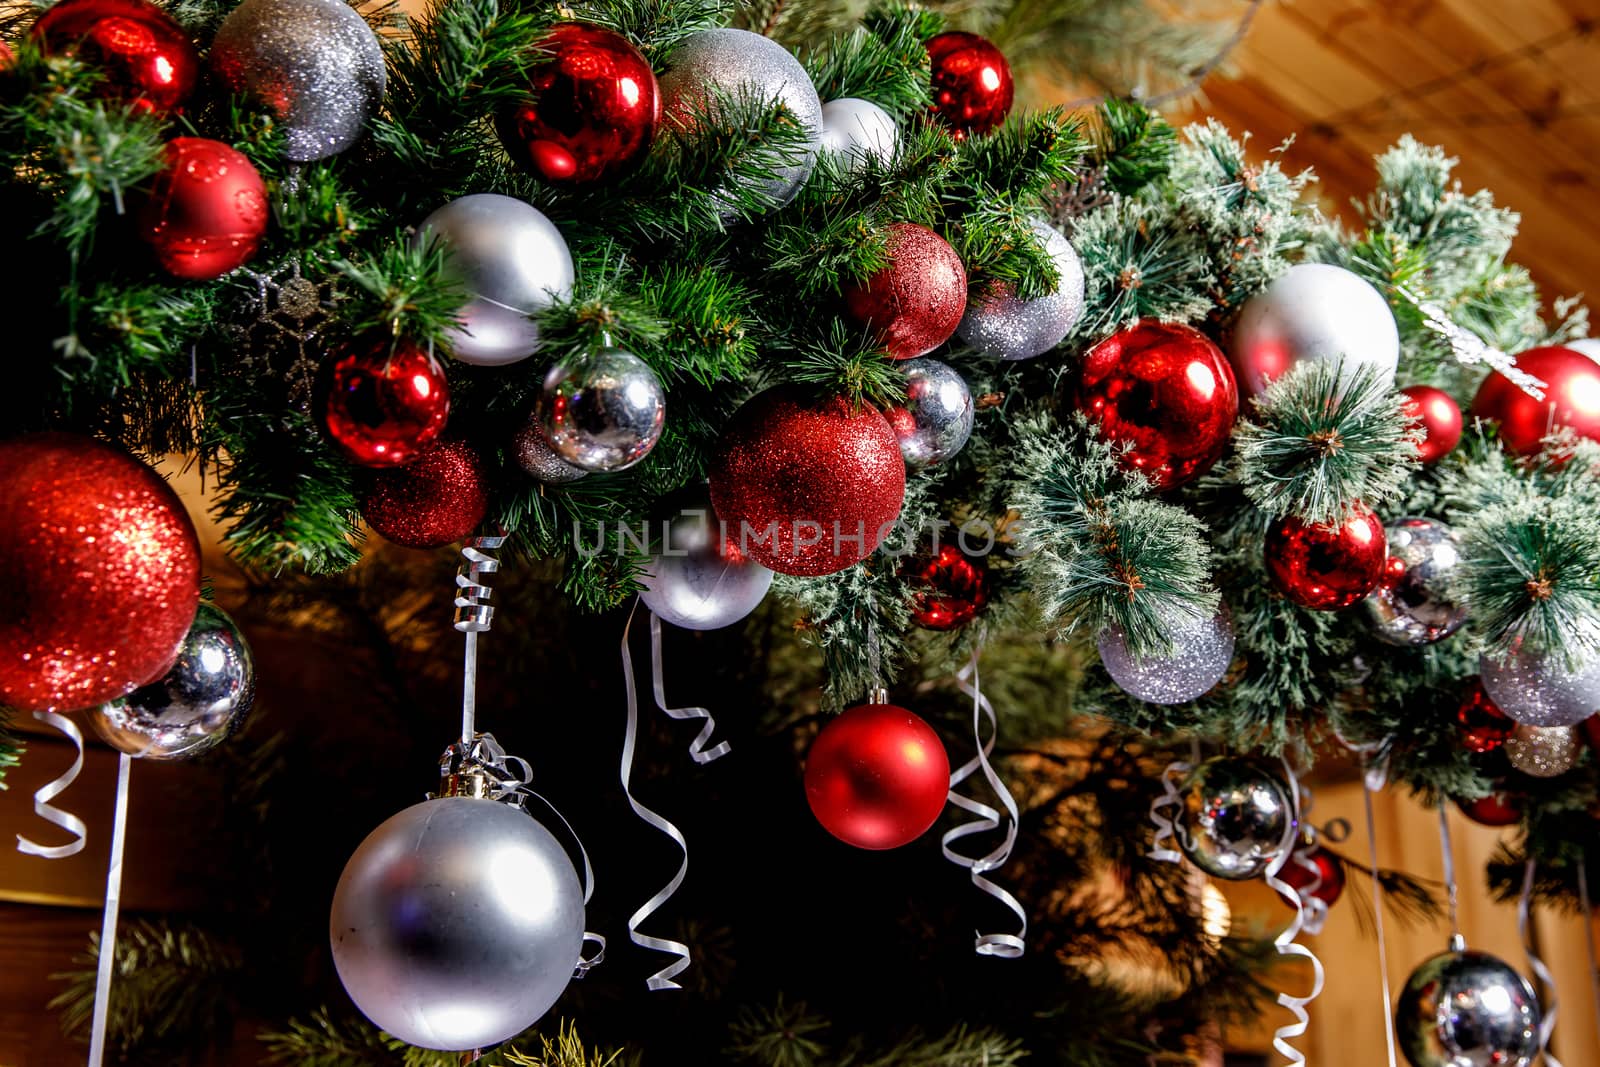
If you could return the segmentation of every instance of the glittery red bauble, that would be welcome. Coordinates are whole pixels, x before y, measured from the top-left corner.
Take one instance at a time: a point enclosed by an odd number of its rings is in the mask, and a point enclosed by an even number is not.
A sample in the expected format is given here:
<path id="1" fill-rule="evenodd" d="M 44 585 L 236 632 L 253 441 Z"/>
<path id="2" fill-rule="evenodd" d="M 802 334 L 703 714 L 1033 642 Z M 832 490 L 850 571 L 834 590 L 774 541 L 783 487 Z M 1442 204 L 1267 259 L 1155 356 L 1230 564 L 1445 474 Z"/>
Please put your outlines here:
<path id="1" fill-rule="evenodd" d="M 41 16 L 31 31 L 50 55 L 71 55 L 101 75 L 103 91 L 139 110 L 161 114 L 179 109 L 195 88 L 201 67 L 197 51 L 182 28 L 161 9 L 145 0 L 61 0 Z"/>
<path id="2" fill-rule="evenodd" d="M 1457 713 L 1458 726 L 1463 746 L 1473 753 L 1484 754 L 1501 749 L 1514 732 L 1517 723 L 1503 712 L 1487 694 L 1479 678 L 1474 677 L 1470 683 L 1470 688 Z"/>
<path id="3" fill-rule="evenodd" d="M 1268 571 L 1275 587 L 1293 602 L 1315 610 L 1339 610 L 1355 604 L 1375 588 L 1383 578 L 1387 559 L 1386 535 L 1381 521 L 1371 510 L 1357 502 L 1342 523 L 1312 526 L 1292 516 L 1280 520 L 1268 530 L 1264 552 Z"/>
<path id="4" fill-rule="evenodd" d="M 127 454 L 86 437 L 51 432 L 0 441 L 0 704 L 26 710 L 83 708 L 120 697 L 162 676 L 174 661 L 196 613 L 199 600 L 200 554 L 195 529 L 177 496 L 155 472 Z"/>
<path id="5" fill-rule="evenodd" d="M 575 22 L 555 26 L 539 43 L 540 57 L 527 73 L 534 99 L 504 110 L 498 117 L 498 132 L 508 152 L 520 164 L 547 181 L 586 184 L 631 172 L 648 151 L 661 113 L 657 84 L 647 58 L 624 37 L 607 29 Z"/>
<path id="6" fill-rule="evenodd" d="M 822 826 L 841 841 L 863 849 L 879 850 L 899 847 L 919 837 L 939 818 L 949 789 L 949 761 L 938 734 L 922 719 L 906 709 L 887 704 L 867 704 L 848 709 L 821 729 L 809 753 L 804 778 L 808 804 Z"/>
<path id="7" fill-rule="evenodd" d="M 374 530 L 392 543 L 411 548 L 434 548 L 457 542 L 471 535 L 484 518 L 488 505 L 487 468 L 478 453 L 459 439 L 437 443 L 409 465 L 373 472 L 360 504 L 361 515 Z"/>
<path id="8" fill-rule="evenodd" d="M 1457 801 L 1457 807 L 1469 819 L 1479 824 L 1490 827 L 1502 827 L 1512 825 L 1518 822 L 1522 815 L 1521 804 L 1517 797 L 1508 793 L 1496 792 L 1479 799 L 1467 801 Z"/>
<path id="9" fill-rule="evenodd" d="M 906 576 L 912 587 L 912 619 L 918 625 L 928 629 L 942 631 L 957 629 L 973 619 L 989 600 L 989 578 L 986 566 L 982 559 L 964 554 L 957 545 L 947 544 L 930 556 L 922 556 L 913 560 Z"/>
<path id="10" fill-rule="evenodd" d="M 1313 873 L 1300 864 L 1298 857 L 1291 857 L 1279 873 L 1279 878 L 1301 895 L 1321 900 L 1330 907 L 1338 900 L 1345 886 L 1346 877 L 1343 865 L 1335 855 L 1320 847 L 1312 847 L 1305 855 L 1305 860 L 1315 868 L 1315 877 L 1320 879 L 1320 885 L 1307 895 L 1306 891 L 1314 879 Z"/>
<path id="11" fill-rule="evenodd" d="M 1419 423 L 1424 435 L 1419 447 L 1419 458 L 1423 464 L 1432 464 L 1451 452 L 1459 442 L 1463 431 L 1463 417 L 1458 405 L 1449 394 L 1435 387 L 1424 385 L 1414 385 L 1401 390 L 1404 412 Z"/>
<path id="12" fill-rule="evenodd" d="M 1600 440 L 1600 365 L 1580 352 L 1559 345 L 1531 349 L 1516 356 L 1516 367 L 1544 381 L 1544 399 L 1535 399 L 1498 372 L 1491 372 L 1479 387 L 1470 407 L 1474 416 L 1499 422 L 1499 437 L 1508 451 L 1516 455 L 1535 455 L 1540 449 L 1542 438 L 1558 427 L 1567 427 L 1592 440 Z"/>
<path id="13" fill-rule="evenodd" d="M 972 33 L 953 31 L 936 35 L 926 42 L 932 70 L 933 112 L 960 137 L 969 133 L 984 134 L 1001 124 L 1010 112 L 1013 103 L 1014 85 L 1009 63 L 999 49 L 982 37 Z"/>
<path id="14" fill-rule="evenodd" d="M 396 340 L 382 333 L 357 340 L 328 360 L 322 369 L 315 398 L 317 420 L 344 454 L 355 463 L 371 467 L 394 467 L 411 462 L 440 435 L 446 424 L 449 408 L 449 387 L 442 365 L 424 348 L 407 339 Z"/>
<path id="15" fill-rule="evenodd" d="M 155 248 L 160 264 L 170 273 L 183 279 L 204 280 L 218 277 L 248 262 L 255 254 L 270 217 L 264 182 L 248 158 L 224 143 L 203 138 L 179 137 L 167 143 L 165 168 L 159 173 L 141 212 L 141 236 Z"/>
<path id="16" fill-rule="evenodd" d="M 874 332 L 892 359 L 911 359 L 931 351 L 952 337 L 964 314 L 968 285 L 963 264 L 954 249 L 933 230 L 909 222 L 890 225 L 887 246 L 889 264 L 862 283 L 848 286 L 843 295 L 851 317 Z"/>
<path id="17" fill-rule="evenodd" d="M 1075 407 L 1096 423 L 1108 440 L 1128 446 L 1122 462 L 1146 475 L 1158 491 L 1184 484 L 1208 470 L 1222 456 L 1238 413 L 1239 400 L 1233 371 L 1224 353 L 1202 333 L 1188 326 L 1145 321 L 1123 330 L 1098 343 L 1085 355 L 1078 383 Z"/>
<path id="18" fill-rule="evenodd" d="M 770 569 L 790 575 L 815 576 L 838 572 L 871 555 L 892 530 L 904 499 L 905 469 L 896 437 L 883 415 L 869 403 L 854 407 L 842 396 L 817 401 L 794 388 L 776 387 L 755 396 L 737 412 L 718 445 L 710 463 L 710 490 L 715 512 L 727 525 L 728 536 L 742 552 Z"/>

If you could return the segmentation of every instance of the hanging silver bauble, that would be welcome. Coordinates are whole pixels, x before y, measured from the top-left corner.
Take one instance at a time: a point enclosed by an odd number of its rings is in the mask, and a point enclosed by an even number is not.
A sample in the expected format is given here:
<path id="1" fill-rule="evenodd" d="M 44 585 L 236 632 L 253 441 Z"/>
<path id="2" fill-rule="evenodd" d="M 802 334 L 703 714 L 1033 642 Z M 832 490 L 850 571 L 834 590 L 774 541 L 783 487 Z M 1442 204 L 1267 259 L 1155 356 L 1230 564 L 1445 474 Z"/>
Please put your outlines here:
<path id="1" fill-rule="evenodd" d="M 1081 261 L 1065 236 L 1042 220 L 1033 220 L 1032 226 L 1059 273 L 1059 282 L 1054 292 L 1029 300 L 1022 300 L 1007 292 L 974 298 L 956 331 L 962 341 L 988 356 L 1008 361 L 1032 359 L 1051 350 L 1065 338 L 1084 311 L 1085 281 Z"/>
<path id="2" fill-rule="evenodd" d="M 1519 723 L 1503 745 L 1511 767 L 1533 777 L 1552 778 L 1564 774 L 1576 765 L 1582 753 L 1582 745 L 1577 728 L 1569 726 L 1542 727 Z"/>
<path id="3" fill-rule="evenodd" d="M 886 409 L 885 414 L 898 439 L 901 453 L 907 465 L 916 468 L 937 464 L 958 453 L 970 437 L 976 409 L 967 384 L 953 368 L 933 359 L 919 358 L 898 364 L 906 380 L 906 398 L 903 403 Z"/>
<path id="4" fill-rule="evenodd" d="M 252 707 L 255 691 L 255 675 L 252 653 L 240 630 L 226 613 L 209 603 L 202 603 L 183 641 L 176 661 L 161 679 L 140 688 L 125 697 L 91 709 L 87 714 L 97 734 L 112 747 L 129 755 L 152 760 L 173 760 L 194 757 L 221 743 L 238 729 Z"/>
<path id="5" fill-rule="evenodd" d="M 1295 265 L 1244 304 L 1234 331 L 1230 353 L 1241 392 L 1249 397 L 1260 393 L 1268 383 L 1303 361 L 1342 361 L 1342 380 L 1349 382 L 1361 367 L 1371 367 L 1386 386 L 1392 386 L 1400 352 L 1398 327 L 1387 301 L 1373 286 L 1347 269 L 1327 264 L 1309 263 Z"/>
<path id="6" fill-rule="evenodd" d="M 545 438 L 536 414 L 532 414 L 513 439 L 513 450 L 519 465 L 527 473 L 542 482 L 549 484 L 565 484 L 584 478 L 589 472 L 565 461 L 551 447 Z"/>
<path id="7" fill-rule="evenodd" d="M 1454 592 L 1455 572 L 1460 560 L 1458 535 L 1444 523 L 1421 517 L 1405 517 L 1386 523 L 1389 563 L 1382 583 L 1363 600 L 1363 609 L 1374 636 L 1392 645 L 1413 647 L 1434 643 L 1455 633 L 1467 620 L 1467 609 Z"/>
<path id="8" fill-rule="evenodd" d="M 437 240 L 449 254 L 447 268 L 473 298 L 458 313 L 463 325 L 446 333 L 450 354 L 463 363 L 491 366 L 509 364 L 533 355 L 539 344 L 539 328 L 529 316 L 569 297 L 575 280 L 574 264 L 566 242 L 552 222 L 532 205 L 511 197 L 494 194 L 473 194 L 453 200 L 426 217 L 415 237 L 419 245 Z"/>
<path id="9" fill-rule="evenodd" d="M 1220 682 L 1231 664 L 1235 645 L 1235 636 L 1228 613 L 1224 610 L 1211 617 L 1183 616 L 1170 623 L 1167 631 L 1173 645 L 1172 653 L 1138 659 L 1130 654 L 1123 631 L 1113 625 L 1100 634 L 1097 644 L 1102 663 L 1116 684 L 1136 699 L 1160 705 L 1178 704 L 1196 699 L 1208 692 Z"/>
<path id="10" fill-rule="evenodd" d="M 736 548 L 730 544 L 707 499 L 693 507 L 684 509 L 664 526 L 661 551 L 652 557 L 641 576 L 643 603 L 665 622 L 690 630 L 710 630 L 729 626 L 745 618 L 760 604 L 772 582 L 774 572 L 748 558 L 740 558 Z"/>
<path id="11" fill-rule="evenodd" d="M 845 156 L 853 169 L 859 169 L 866 160 L 873 160 L 883 166 L 889 165 L 895 157 L 899 143 L 899 131 L 892 117 L 879 106 L 869 101 L 856 98 L 841 98 L 824 103 L 821 110 L 822 128 L 821 150 L 835 152 Z"/>
<path id="12" fill-rule="evenodd" d="M 659 440 L 665 419 L 665 391 L 658 377 L 642 359 L 620 348 L 605 347 L 589 358 L 555 365 L 546 376 L 536 410 L 539 425 L 552 449 L 565 461 L 586 471 L 609 472 L 622 470 L 644 459 Z"/>
<path id="13" fill-rule="evenodd" d="M 332 955 L 339 979 L 355 1004 L 374 1025 L 406 1043 L 432 1049 L 460 1051 L 496 1045 L 530 1027 L 551 1007 L 570 981 L 580 957 L 585 917 L 582 889 L 573 864 L 555 837 L 524 810 L 501 801 L 449 796 L 416 804 L 385 821 L 364 840 L 346 865 L 335 892 L 330 919 Z"/>
<path id="14" fill-rule="evenodd" d="M 376 35 L 359 13 L 343 0 L 245 0 L 220 24 L 212 44 L 209 63 L 218 80 L 230 91 L 262 101 L 276 113 L 285 133 L 284 156 L 298 162 L 317 160 L 346 151 L 359 137 L 365 124 L 382 102 L 386 80 L 385 57 Z"/>
<path id="15" fill-rule="evenodd" d="M 1196 866 L 1213 876 L 1229 880 L 1246 880 L 1263 874 L 1277 858 L 1292 847 L 1296 820 L 1294 805 L 1282 780 L 1253 760 L 1236 757 L 1215 757 L 1190 770 L 1179 788 L 1182 807 L 1173 823 L 1180 849 Z"/>
<path id="16" fill-rule="evenodd" d="M 1446 952 L 1428 959 L 1413 972 L 1399 996 L 1395 1011 L 1396 1034 L 1401 1048 L 1412 1067 L 1527 1067 L 1539 1052 L 1540 1006 L 1534 991 L 1518 972 L 1496 957 L 1480 951 L 1460 950 Z"/>
<path id="17" fill-rule="evenodd" d="M 1480 659 L 1479 671 L 1485 692 L 1505 714 L 1518 722 L 1536 726 L 1568 726 L 1578 724 L 1600 709 L 1600 658 L 1580 665 L 1576 670 L 1569 670 L 1560 650 L 1548 655 L 1530 653 L 1520 648 L 1502 658 L 1485 653 Z"/>

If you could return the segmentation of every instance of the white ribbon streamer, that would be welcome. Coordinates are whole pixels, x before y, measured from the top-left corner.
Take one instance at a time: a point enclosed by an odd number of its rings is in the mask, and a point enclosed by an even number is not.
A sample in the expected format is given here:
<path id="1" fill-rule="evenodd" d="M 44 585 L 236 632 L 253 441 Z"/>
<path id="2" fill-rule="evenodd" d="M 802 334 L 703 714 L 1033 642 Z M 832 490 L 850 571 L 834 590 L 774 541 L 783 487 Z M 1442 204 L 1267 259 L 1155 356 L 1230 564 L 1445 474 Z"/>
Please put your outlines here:
<path id="1" fill-rule="evenodd" d="M 1591 992 L 1594 1002 L 1594 1022 L 1600 1031 L 1600 962 L 1597 958 L 1592 919 L 1584 924 L 1584 938 L 1589 962 L 1591 982 Z M 1592 917 L 1593 913 L 1586 872 L 1587 854 L 1580 853 L 1577 875 L 1577 880 L 1582 914 L 1587 918 Z"/>
<path id="2" fill-rule="evenodd" d="M 48 859 L 58 859 L 75 855 L 85 847 L 87 831 L 85 823 L 78 816 L 54 807 L 50 802 L 71 786 L 81 772 L 84 763 L 82 734 L 75 722 L 62 715 L 52 711 L 34 711 L 34 718 L 55 728 L 72 742 L 76 750 L 74 761 L 65 773 L 36 790 L 34 794 L 34 811 L 41 818 L 73 835 L 74 841 L 56 846 L 43 846 L 19 833 L 17 837 L 17 848 L 19 852 Z"/>
<path id="3" fill-rule="evenodd" d="M 1386 1038 L 1386 1050 L 1389 1067 L 1396 1067 L 1394 1020 L 1391 1009 L 1391 990 L 1387 962 L 1383 896 L 1376 840 L 1371 775 L 1369 771 L 1364 777 L 1363 791 L 1372 883 L 1372 900 L 1375 918 L 1383 1018 Z"/>
<path id="4" fill-rule="evenodd" d="M 1307 910 L 1304 900 L 1280 875 L 1292 853 L 1292 849 L 1284 849 L 1270 866 L 1265 875 L 1265 882 L 1288 902 L 1296 906 L 1293 921 L 1273 940 L 1279 955 L 1297 957 L 1309 961 L 1313 971 L 1312 987 L 1308 995 L 1299 997 L 1280 991 L 1276 1002 L 1295 1016 L 1295 1021 L 1278 1028 L 1273 1035 L 1273 1046 L 1292 1065 L 1306 1064 L 1306 1056 L 1290 1043 L 1290 1039 L 1302 1036 L 1309 1027 L 1308 1005 L 1321 994 L 1325 981 L 1325 970 L 1319 958 L 1308 948 L 1296 942 L 1305 925 Z M 1288 778 L 1289 794 L 1298 800 L 1300 794 L 1297 775 L 1285 759 L 1283 765 Z M 1289 833 L 1295 833 L 1295 826 L 1291 826 Z"/>
<path id="5" fill-rule="evenodd" d="M 1530 969 L 1547 993 L 1547 1001 L 1542 1004 L 1539 1040 L 1547 1067 L 1563 1067 L 1548 1047 L 1557 1021 L 1559 1006 L 1554 976 L 1535 950 L 1531 919 L 1532 895 L 1536 874 L 1536 860 L 1529 858 L 1525 864 L 1523 884 L 1518 906 L 1518 931 Z"/>
<path id="6" fill-rule="evenodd" d="M 704 720 L 704 725 L 689 746 L 689 753 L 696 763 L 704 765 L 729 753 L 731 749 L 729 742 L 723 741 L 707 749 L 705 746 L 715 732 L 716 723 L 708 709 L 701 707 L 672 708 L 667 705 L 664 692 L 664 660 L 662 648 L 662 628 L 660 618 L 652 611 L 650 615 L 650 628 L 652 655 L 652 689 L 657 708 L 675 720 Z"/>
<path id="7" fill-rule="evenodd" d="M 98 949 L 96 988 L 93 1012 L 88 1067 L 102 1067 L 108 1023 L 111 985 L 115 953 L 123 868 L 123 862 L 132 757 L 123 752 L 119 758 L 116 798 L 101 931 Z"/>
<path id="8" fill-rule="evenodd" d="M 1164 843 L 1175 838 L 1173 815 L 1166 809 L 1181 807 L 1182 801 L 1177 786 L 1193 767 L 1188 761 L 1174 761 L 1165 768 L 1161 776 L 1163 794 L 1151 802 L 1149 816 L 1150 820 L 1156 827 L 1156 833 L 1147 857 L 1158 862 L 1181 863 L 1183 858 L 1181 853 Z"/>
<path id="9" fill-rule="evenodd" d="M 1319 935 L 1323 932 L 1330 910 L 1327 902 L 1314 894 L 1323 886 L 1320 868 L 1311 858 L 1318 846 L 1314 841 L 1303 840 L 1291 853 L 1289 863 L 1309 873 L 1309 880 L 1295 892 L 1298 902 L 1304 909 L 1305 915 L 1302 928 L 1304 933 L 1313 936 Z"/>

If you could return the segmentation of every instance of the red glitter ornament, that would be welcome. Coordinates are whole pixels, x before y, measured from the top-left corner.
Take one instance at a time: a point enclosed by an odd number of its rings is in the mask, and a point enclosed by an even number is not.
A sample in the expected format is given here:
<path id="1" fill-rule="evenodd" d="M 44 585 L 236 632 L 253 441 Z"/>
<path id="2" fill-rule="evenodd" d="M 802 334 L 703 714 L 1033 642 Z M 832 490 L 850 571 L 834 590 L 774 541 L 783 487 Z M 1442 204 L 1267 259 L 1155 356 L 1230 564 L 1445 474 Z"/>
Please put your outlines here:
<path id="1" fill-rule="evenodd" d="M 479 454 L 462 440 L 440 441 L 407 466 L 374 471 L 360 503 L 361 515 L 374 530 L 388 540 L 404 547 L 427 549 L 450 544 L 468 537 L 483 520 L 488 508 L 487 468 Z"/>
<path id="2" fill-rule="evenodd" d="M 1425 436 L 1419 445 L 1419 456 L 1423 464 L 1435 463 L 1453 450 L 1459 442 L 1463 431 L 1463 417 L 1458 405 L 1449 394 L 1438 388 L 1426 385 L 1414 385 L 1401 390 L 1404 412 L 1420 424 Z"/>
<path id="3" fill-rule="evenodd" d="M 1544 381 L 1544 399 L 1535 399 L 1499 372 L 1491 372 L 1480 386 L 1469 408 L 1474 416 L 1499 422 L 1499 438 L 1512 455 L 1530 456 L 1540 451 L 1542 438 L 1559 427 L 1567 427 L 1592 440 L 1600 440 L 1600 365 L 1580 352 L 1558 345 L 1527 350 L 1516 357 L 1516 367 Z"/>
<path id="4" fill-rule="evenodd" d="M 989 578 L 986 565 L 982 559 L 968 555 L 952 544 L 945 544 L 935 553 L 915 558 L 907 569 L 907 577 L 912 585 L 911 619 L 918 625 L 931 630 L 944 631 L 957 629 L 971 621 L 986 604 L 989 596 Z"/>
<path id="5" fill-rule="evenodd" d="M 198 609 L 200 556 L 196 532 L 178 497 L 154 471 L 125 453 L 87 437 L 49 432 L 0 442 L 0 705 L 29 710 L 82 708 L 110 701 L 162 676 L 173 663 Z"/>
<path id="6" fill-rule="evenodd" d="M 155 248 L 161 266 L 176 277 L 199 281 L 216 278 L 248 262 L 255 254 L 270 217 L 264 182 L 247 157 L 224 143 L 203 138 L 180 137 L 168 142 L 166 168 L 158 175 L 141 212 L 141 236 Z"/>
<path id="7" fill-rule="evenodd" d="M 1337 902 L 1345 886 L 1346 876 L 1342 862 L 1332 853 L 1318 846 L 1313 846 L 1304 855 L 1305 861 L 1315 868 L 1315 874 L 1300 864 L 1298 855 L 1291 857 L 1285 864 L 1278 877 L 1303 897 L 1321 900 L 1330 907 Z M 1315 890 L 1306 891 L 1316 877 L 1321 881 Z"/>
<path id="8" fill-rule="evenodd" d="M 1484 689 L 1480 678 L 1474 677 L 1470 681 L 1470 688 L 1457 713 L 1457 722 L 1463 746 L 1473 753 L 1484 754 L 1500 750 L 1515 731 L 1517 723 L 1500 710 Z"/>
<path id="9" fill-rule="evenodd" d="M 839 395 L 818 401 L 791 387 L 776 387 L 755 396 L 737 412 L 718 445 L 710 463 L 710 490 L 715 512 L 727 525 L 728 537 L 744 553 L 770 569 L 791 575 L 814 576 L 835 573 L 871 555 L 892 530 L 904 499 L 905 469 L 896 437 L 883 415 L 869 403 L 855 406 Z"/>
<path id="10" fill-rule="evenodd" d="M 1204 334 L 1188 326 L 1144 321 L 1106 338 L 1091 349 L 1083 361 L 1076 394 L 1076 408 L 1092 419 L 1109 440 L 1128 446 L 1122 462 L 1147 476 L 1158 491 L 1187 483 L 1210 468 L 1224 452 L 1240 406 L 1233 371 L 1224 353 Z"/>
<path id="11" fill-rule="evenodd" d="M 888 229 L 888 265 L 861 283 L 850 285 L 843 294 L 850 317 L 873 331 L 893 359 L 910 359 L 928 353 L 949 339 L 960 323 L 966 308 L 967 280 L 963 264 L 954 249 L 933 230 L 911 223 L 893 223 Z"/>
<path id="12" fill-rule="evenodd" d="M 1503 792 L 1496 792 L 1475 800 L 1457 800 L 1457 808 L 1470 820 L 1481 825 L 1491 827 L 1502 827 L 1516 824 L 1522 817 L 1521 802 L 1515 795 Z"/>
<path id="13" fill-rule="evenodd" d="M 323 364 L 314 401 L 316 417 L 329 436 L 352 462 L 371 467 L 393 467 L 409 463 L 437 438 L 446 425 L 449 408 L 449 386 L 442 366 L 427 350 L 408 339 L 395 339 L 380 331 L 354 342 Z"/>
<path id="14" fill-rule="evenodd" d="M 31 31 L 50 55 L 70 55 L 102 74 L 104 91 L 138 110 L 162 114 L 178 110 L 193 91 L 199 77 L 200 63 L 197 51 L 181 27 L 159 7 L 144 0 L 61 0 L 41 16 Z"/>
<path id="15" fill-rule="evenodd" d="M 809 753 L 804 778 L 807 800 L 816 818 L 828 832 L 846 843 L 862 849 L 877 850 L 896 848 L 915 840 L 938 820 L 949 790 L 949 761 L 938 734 L 920 716 L 891 704 L 865 704 L 843 712 L 821 729 Z"/>
<path id="16" fill-rule="evenodd" d="M 970 133 L 983 134 L 1000 125 L 1010 113 L 1014 95 L 1014 83 L 1008 62 L 998 48 L 981 36 L 966 32 L 952 31 L 936 35 L 926 42 L 932 70 L 933 113 L 950 128 L 958 139 Z"/>
<path id="17" fill-rule="evenodd" d="M 1371 592 L 1383 578 L 1388 557 L 1386 535 L 1381 521 L 1371 510 L 1359 503 L 1353 505 L 1348 516 L 1338 523 L 1312 526 L 1293 516 L 1282 519 L 1269 529 L 1265 545 L 1266 566 L 1275 587 L 1293 602 L 1315 610 L 1338 610 L 1351 606 Z"/>

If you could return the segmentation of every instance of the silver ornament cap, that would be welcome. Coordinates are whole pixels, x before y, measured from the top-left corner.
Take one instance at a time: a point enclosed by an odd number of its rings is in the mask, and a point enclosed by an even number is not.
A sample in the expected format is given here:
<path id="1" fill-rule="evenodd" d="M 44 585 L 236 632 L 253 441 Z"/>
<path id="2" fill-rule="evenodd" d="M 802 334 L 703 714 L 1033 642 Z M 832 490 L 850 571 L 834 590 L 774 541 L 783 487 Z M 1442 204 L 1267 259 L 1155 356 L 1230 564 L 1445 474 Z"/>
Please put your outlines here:
<path id="1" fill-rule="evenodd" d="M 659 378 L 643 360 L 628 351 L 606 346 L 590 357 L 556 365 L 547 373 L 535 413 L 546 440 L 561 459 L 585 471 L 618 472 L 643 460 L 659 440 L 665 421 L 665 390 Z"/>
<path id="2" fill-rule="evenodd" d="M 1510 965 L 1487 953 L 1471 950 L 1450 951 L 1427 959 L 1412 974 L 1397 999 L 1395 1011 L 1396 1037 L 1411 1067 L 1527 1067 L 1539 1052 L 1540 1006 L 1532 988 Z"/>
<path id="3" fill-rule="evenodd" d="M 821 150 L 844 155 L 852 170 L 860 170 L 869 160 L 885 167 L 892 163 L 899 146 L 899 131 L 892 117 L 876 104 L 860 98 L 840 98 L 823 104 L 821 111 L 822 126 Z"/>
<path id="4" fill-rule="evenodd" d="M 929 358 L 918 358 L 898 364 L 906 383 L 905 403 L 886 409 L 885 415 L 899 442 L 900 450 L 907 465 L 916 468 L 937 464 L 957 454 L 967 443 L 974 425 L 975 405 L 966 382 L 951 366 Z"/>
<path id="5" fill-rule="evenodd" d="M 1568 726 L 1578 724 L 1600 709 L 1600 658 L 1580 665 L 1577 669 L 1568 669 L 1560 650 L 1549 654 L 1535 653 L 1519 648 L 1504 657 L 1496 657 L 1486 653 L 1480 657 L 1479 671 L 1485 692 L 1505 714 L 1518 722 L 1536 726 Z"/>
<path id="6" fill-rule="evenodd" d="M 540 426 L 536 415 L 532 414 L 524 425 L 513 437 L 513 450 L 519 465 L 524 471 L 538 480 L 547 484 L 567 484 L 585 477 L 590 472 L 566 462 L 549 445 Z"/>
<path id="7" fill-rule="evenodd" d="M 1582 747 L 1578 730 L 1570 726 L 1535 726 L 1519 723 L 1505 742 L 1506 755 L 1511 766 L 1522 773 L 1539 778 L 1555 778 L 1573 769 L 1581 757 Z"/>
<path id="8" fill-rule="evenodd" d="M 661 550 L 652 556 L 639 580 L 644 587 L 641 597 L 645 605 L 665 622 L 689 630 L 709 630 L 727 627 L 747 617 L 761 603 L 773 582 L 773 572 L 749 558 L 740 558 L 736 546 L 726 536 L 707 499 L 681 511 L 663 526 Z"/>
<path id="9" fill-rule="evenodd" d="M 1342 361 L 1342 379 L 1348 383 L 1362 367 L 1372 367 L 1386 385 L 1392 386 L 1400 352 L 1398 327 L 1387 301 L 1369 282 L 1341 267 L 1319 263 L 1296 264 L 1244 304 L 1235 328 L 1230 353 L 1240 390 L 1249 397 L 1261 393 L 1269 382 L 1303 361 Z"/>
<path id="10" fill-rule="evenodd" d="M 1295 809 L 1284 782 L 1255 761 L 1236 757 L 1215 757 L 1190 770 L 1179 789 L 1182 806 L 1173 824 L 1182 853 L 1209 875 L 1229 880 L 1246 880 L 1261 875 L 1291 847 L 1296 824 Z"/>
<path id="11" fill-rule="evenodd" d="M 1434 643 L 1455 634 L 1467 620 L 1467 606 L 1457 598 L 1454 586 L 1460 558 L 1459 537 L 1447 524 L 1423 517 L 1402 517 L 1386 524 L 1390 570 L 1378 587 L 1363 600 L 1363 610 L 1372 633 L 1382 641 L 1396 646 L 1415 647 Z"/>
<path id="12" fill-rule="evenodd" d="M 973 299 L 956 331 L 962 341 L 988 356 L 1007 361 L 1032 359 L 1050 351 L 1066 337 L 1083 313 L 1085 296 L 1085 279 L 1081 261 L 1067 238 L 1047 223 L 1036 219 L 1031 226 L 1060 274 L 1056 291 L 1031 300 L 1023 300 L 1005 291 Z"/>
<path id="13" fill-rule="evenodd" d="M 1235 645 L 1235 635 L 1230 618 L 1225 609 L 1210 617 L 1183 616 L 1169 622 L 1167 631 L 1173 646 L 1169 654 L 1136 659 L 1131 653 L 1122 630 L 1114 625 L 1100 634 L 1097 644 L 1102 663 L 1116 684 L 1136 699 L 1159 705 L 1181 704 L 1196 699 L 1213 689 L 1225 676 L 1232 661 Z"/>

